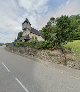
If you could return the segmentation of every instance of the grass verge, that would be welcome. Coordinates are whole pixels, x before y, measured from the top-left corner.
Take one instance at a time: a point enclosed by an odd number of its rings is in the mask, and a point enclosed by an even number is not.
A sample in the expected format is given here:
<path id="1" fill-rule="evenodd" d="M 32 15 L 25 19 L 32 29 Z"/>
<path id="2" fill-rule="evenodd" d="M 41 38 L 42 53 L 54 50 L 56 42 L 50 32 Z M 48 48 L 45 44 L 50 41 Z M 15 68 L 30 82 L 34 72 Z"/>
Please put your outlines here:
<path id="1" fill-rule="evenodd" d="M 80 40 L 75 40 L 75 41 L 67 43 L 68 44 L 64 45 L 64 47 L 70 50 L 76 55 L 80 57 Z"/>

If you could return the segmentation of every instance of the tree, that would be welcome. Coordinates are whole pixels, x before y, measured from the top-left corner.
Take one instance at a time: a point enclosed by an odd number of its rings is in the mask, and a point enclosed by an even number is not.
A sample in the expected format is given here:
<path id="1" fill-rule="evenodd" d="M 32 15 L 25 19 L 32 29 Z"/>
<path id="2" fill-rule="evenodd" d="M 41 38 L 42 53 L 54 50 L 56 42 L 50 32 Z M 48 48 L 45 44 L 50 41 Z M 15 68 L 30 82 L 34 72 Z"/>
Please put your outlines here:
<path id="1" fill-rule="evenodd" d="M 22 36 L 23 32 L 22 31 L 18 33 L 17 40 L 19 40 Z"/>
<path id="2" fill-rule="evenodd" d="M 57 44 L 60 45 L 72 40 L 73 32 L 73 30 L 71 30 L 71 23 L 70 25 L 71 21 L 70 18 L 67 16 L 61 16 L 61 17 L 56 19 L 56 32 Z"/>
<path id="3" fill-rule="evenodd" d="M 75 40 L 75 39 L 78 40 L 80 39 L 80 15 L 73 15 L 69 17 L 65 15 L 66 16 L 62 16 L 55 19 L 54 17 L 50 18 L 50 19 L 46 26 L 42 28 L 42 30 L 41 31 L 43 36 L 46 41 L 48 41 L 52 42 L 53 46 L 61 46 L 63 44 L 67 43 L 67 42 Z"/>
<path id="4" fill-rule="evenodd" d="M 60 18 L 56 18 L 56 20 L 54 17 L 50 18 L 50 19 L 46 26 L 44 27 L 43 28 L 41 31 L 45 40 L 48 41 L 52 42 L 53 46 L 55 45 L 59 45 L 66 42 L 67 41 L 68 41 L 72 38 L 69 36 L 73 35 L 70 33 L 72 33 L 70 29 L 70 22 L 71 22 L 69 18 L 67 17 L 69 16 L 61 16 Z"/>
<path id="5" fill-rule="evenodd" d="M 51 41 L 52 42 L 54 38 L 55 40 L 55 18 L 53 17 L 51 18 L 50 19 L 46 26 L 42 28 L 41 32 L 43 37 L 46 41 Z"/>
<path id="6" fill-rule="evenodd" d="M 72 15 L 71 17 L 70 15 L 71 25 L 71 30 L 75 31 L 74 32 L 74 38 L 72 39 L 76 40 L 80 40 L 80 15 Z"/>

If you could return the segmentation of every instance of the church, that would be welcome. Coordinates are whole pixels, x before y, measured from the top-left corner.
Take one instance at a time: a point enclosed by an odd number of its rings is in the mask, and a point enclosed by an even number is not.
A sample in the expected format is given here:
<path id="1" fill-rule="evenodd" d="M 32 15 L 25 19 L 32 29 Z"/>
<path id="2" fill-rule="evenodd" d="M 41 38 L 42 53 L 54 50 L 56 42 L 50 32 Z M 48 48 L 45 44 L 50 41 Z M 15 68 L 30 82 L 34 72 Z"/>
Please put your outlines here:
<path id="1" fill-rule="evenodd" d="M 26 20 L 22 23 L 22 27 L 23 33 L 21 39 L 20 37 L 20 41 L 25 42 L 34 40 L 43 41 L 44 41 L 44 40 L 41 35 L 41 33 L 37 30 L 31 27 L 31 25 L 28 19 L 26 17 Z"/>

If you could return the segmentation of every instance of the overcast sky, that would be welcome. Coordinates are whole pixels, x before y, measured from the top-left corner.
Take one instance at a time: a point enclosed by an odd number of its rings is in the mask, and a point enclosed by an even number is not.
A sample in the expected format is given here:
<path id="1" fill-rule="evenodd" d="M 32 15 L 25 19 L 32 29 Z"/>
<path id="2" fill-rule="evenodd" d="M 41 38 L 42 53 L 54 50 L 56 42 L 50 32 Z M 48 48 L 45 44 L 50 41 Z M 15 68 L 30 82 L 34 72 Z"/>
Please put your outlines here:
<path id="1" fill-rule="evenodd" d="M 5 43 L 14 41 L 14 40 L 16 37 L 19 31 L 22 31 L 22 23 L 25 19 L 27 17 L 31 23 L 33 25 L 31 26 L 37 29 L 40 29 L 46 24 L 50 17 L 57 17 L 63 15 L 69 15 L 80 14 L 80 0 L 0 0 L 0 41 L 1 43 Z"/>

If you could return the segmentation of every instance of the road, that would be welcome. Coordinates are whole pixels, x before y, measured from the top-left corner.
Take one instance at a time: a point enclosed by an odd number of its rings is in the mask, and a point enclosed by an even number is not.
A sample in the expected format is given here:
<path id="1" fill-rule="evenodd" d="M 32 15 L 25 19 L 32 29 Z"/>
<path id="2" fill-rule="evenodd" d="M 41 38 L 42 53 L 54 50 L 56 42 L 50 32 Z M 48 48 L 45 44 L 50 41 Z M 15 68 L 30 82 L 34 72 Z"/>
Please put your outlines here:
<path id="1" fill-rule="evenodd" d="M 53 65 L 53 68 L 49 66 L 43 64 L 35 61 L 35 59 L 26 58 L 15 54 L 13 53 L 11 53 L 5 50 L 4 47 L 0 47 L 0 92 L 80 92 L 80 71 L 78 70 L 68 68 L 63 66 L 59 66 L 59 65 L 57 66 Z"/>

